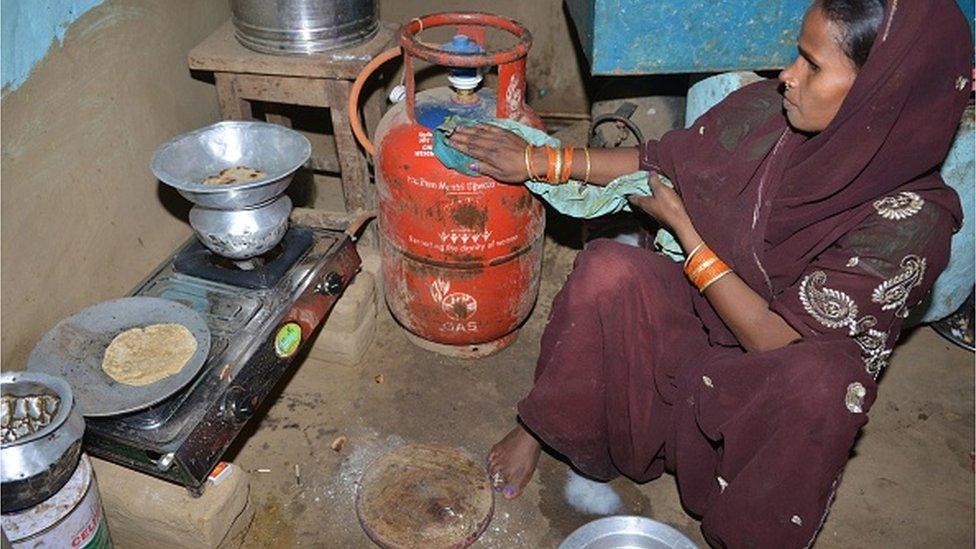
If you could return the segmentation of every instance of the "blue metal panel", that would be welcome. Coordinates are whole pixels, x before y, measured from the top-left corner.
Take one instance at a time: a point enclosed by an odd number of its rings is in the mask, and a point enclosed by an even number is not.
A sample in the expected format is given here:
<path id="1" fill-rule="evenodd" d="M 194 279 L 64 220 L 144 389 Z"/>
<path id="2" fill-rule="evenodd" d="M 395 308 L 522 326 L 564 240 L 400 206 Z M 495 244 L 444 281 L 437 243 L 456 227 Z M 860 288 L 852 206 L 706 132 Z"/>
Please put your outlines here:
<path id="1" fill-rule="evenodd" d="M 710 72 L 776 69 L 786 66 L 795 56 L 795 44 L 804 12 L 810 4 L 808 0 L 565 0 L 594 75 L 622 75 Z M 973 0 L 958 0 L 972 27 L 974 7 Z"/>

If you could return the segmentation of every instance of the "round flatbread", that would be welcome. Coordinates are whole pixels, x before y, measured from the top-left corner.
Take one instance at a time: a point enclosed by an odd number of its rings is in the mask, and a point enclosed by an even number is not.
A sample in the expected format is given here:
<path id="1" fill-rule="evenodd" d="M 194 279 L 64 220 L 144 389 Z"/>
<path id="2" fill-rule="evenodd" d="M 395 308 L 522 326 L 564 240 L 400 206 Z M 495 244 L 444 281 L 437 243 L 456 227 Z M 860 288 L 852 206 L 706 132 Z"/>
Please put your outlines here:
<path id="1" fill-rule="evenodd" d="M 253 181 L 268 175 L 264 171 L 244 166 L 235 166 L 237 167 L 227 168 L 215 175 L 212 175 L 203 180 L 203 184 L 208 185 L 215 185 L 232 184 Z"/>
<path id="2" fill-rule="evenodd" d="M 116 336 L 106 349 L 102 364 L 103 371 L 114 380 L 127 385 L 140 386 L 148 385 L 177 373 L 185 366 L 196 350 L 197 342 L 192 333 L 184 326 L 180 324 L 167 323 L 129 329 Z"/>

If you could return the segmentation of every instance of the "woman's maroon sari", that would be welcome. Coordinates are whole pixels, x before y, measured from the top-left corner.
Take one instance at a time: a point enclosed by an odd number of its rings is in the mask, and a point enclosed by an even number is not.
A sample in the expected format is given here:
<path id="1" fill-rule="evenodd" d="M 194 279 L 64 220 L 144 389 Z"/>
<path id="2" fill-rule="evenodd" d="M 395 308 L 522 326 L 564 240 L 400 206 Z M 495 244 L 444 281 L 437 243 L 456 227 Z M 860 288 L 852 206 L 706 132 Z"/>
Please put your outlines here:
<path id="1" fill-rule="evenodd" d="M 745 353 L 711 307 L 684 278 L 679 265 L 653 252 L 604 240 L 594 241 L 580 254 L 571 277 L 553 303 L 552 316 L 544 334 L 534 387 L 518 407 L 523 423 L 553 449 L 569 458 L 583 472 L 603 480 L 621 474 L 645 482 L 668 470 L 676 474 L 684 505 L 703 518 L 702 529 L 711 544 L 732 546 L 783 547 L 808 545 L 819 530 L 855 438 L 876 395 L 876 378 L 885 365 L 909 309 L 923 298 L 948 261 L 950 236 L 962 219 L 957 198 L 937 174 L 970 93 L 973 45 L 968 26 L 953 0 L 890 0 L 872 52 L 838 114 L 827 129 L 812 137 L 794 132 L 787 125 L 775 81 L 760 82 L 736 92 L 685 130 L 674 131 L 642 148 L 641 164 L 674 180 L 695 225 L 707 243 L 804 338 L 776 351 Z"/>

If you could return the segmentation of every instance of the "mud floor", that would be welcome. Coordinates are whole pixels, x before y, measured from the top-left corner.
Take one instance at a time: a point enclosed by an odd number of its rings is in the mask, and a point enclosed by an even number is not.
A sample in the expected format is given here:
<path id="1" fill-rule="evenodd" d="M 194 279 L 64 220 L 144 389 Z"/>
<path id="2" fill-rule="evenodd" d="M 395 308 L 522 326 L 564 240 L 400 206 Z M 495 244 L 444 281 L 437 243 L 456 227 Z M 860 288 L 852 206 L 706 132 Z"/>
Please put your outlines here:
<path id="1" fill-rule="evenodd" d="M 420 349 L 408 342 L 387 312 L 381 312 L 376 340 L 359 366 L 343 366 L 307 359 L 299 366 L 233 460 L 251 473 L 252 500 L 258 511 L 245 541 L 245 547 L 370 547 L 353 510 L 358 478 L 369 462 L 395 446 L 411 442 L 448 444 L 480 457 L 512 426 L 515 404 L 530 383 L 539 340 L 553 295 L 567 275 L 577 250 L 549 240 L 539 303 L 516 343 L 498 355 L 473 362 L 445 358 Z M 944 341 L 928 327 L 908 333 L 897 351 L 869 423 L 859 441 L 817 546 L 822 547 L 973 547 L 973 355 Z M 494 519 L 475 547 L 553 547 L 574 529 L 599 515 L 572 506 L 567 497 L 568 466 L 544 454 L 536 474 L 521 500 L 496 500 Z M 698 523 L 681 510 L 673 477 L 666 476 L 642 486 L 620 478 L 610 484 L 614 491 L 604 509 L 650 516 L 671 524 L 701 543 Z M 341 435 L 348 440 L 339 452 L 329 446 Z"/>
<path id="2" fill-rule="evenodd" d="M 247 439 L 229 457 L 251 474 L 252 503 L 258 511 L 245 540 L 245 548 L 307 547 L 371 547 L 354 513 L 357 483 L 367 464 L 388 450 L 405 443 L 449 444 L 480 458 L 513 426 L 516 403 L 530 386 L 540 338 L 553 298 L 568 274 L 579 247 L 575 222 L 550 215 L 539 301 L 515 344 L 495 356 L 473 362 L 442 357 L 412 345 L 382 306 L 375 340 L 359 366 L 344 366 L 307 359 L 296 367 Z M 832 509 L 817 542 L 817 547 L 974 547 L 974 449 L 974 355 L 949 343 L 925 326 L 903 335 L 868 423 L 855 448 Z M 573 477 L 567 465 L 544 453 L 534 478 L 521 498 L 512 502 L 497 497 L 492 521 L 474 548 L 554 547 L 577 527 L 606 513 L 644 515 L 669 523 L 703 545 L 698 522 L 682 511 L 673 477 L 667 476 L 641 486 L 623 478 L 595 487 Z M 330 446 L 337 437 L 347 437 L 340 451 Z"/>

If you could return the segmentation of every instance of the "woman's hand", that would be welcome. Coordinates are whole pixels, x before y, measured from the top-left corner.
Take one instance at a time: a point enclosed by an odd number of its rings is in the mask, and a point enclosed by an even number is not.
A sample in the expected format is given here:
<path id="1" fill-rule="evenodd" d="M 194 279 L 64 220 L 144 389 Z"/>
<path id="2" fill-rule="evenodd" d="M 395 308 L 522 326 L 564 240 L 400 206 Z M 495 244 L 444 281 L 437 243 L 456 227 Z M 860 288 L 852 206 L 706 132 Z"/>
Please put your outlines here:
<path id="1" fill-rule="evenodd" d="M 649 179 L 649 183 L 652 195 L 646 196 L 629 195 L 628 199 L 631 204 L 639 208 L 662 224 L 675 231 L 691 227 L 691 222 L 680 196 L 670 187 L 661 182 L 658 174 L 652 174 Z"/>
<path id="2" fill-rule="evenodd" d="M 448 139 L 452 147 L 476 159 L 477 163 L 470 165 L 473 170 L 499 181 L 510 183 L 522 183 L 528 179 L 525 162 L 525 153 L 527 142 L 513 133 L 491 125 L 480 124 L 475 126 L 457 128 Z"/>

